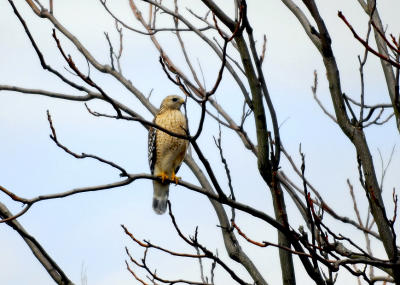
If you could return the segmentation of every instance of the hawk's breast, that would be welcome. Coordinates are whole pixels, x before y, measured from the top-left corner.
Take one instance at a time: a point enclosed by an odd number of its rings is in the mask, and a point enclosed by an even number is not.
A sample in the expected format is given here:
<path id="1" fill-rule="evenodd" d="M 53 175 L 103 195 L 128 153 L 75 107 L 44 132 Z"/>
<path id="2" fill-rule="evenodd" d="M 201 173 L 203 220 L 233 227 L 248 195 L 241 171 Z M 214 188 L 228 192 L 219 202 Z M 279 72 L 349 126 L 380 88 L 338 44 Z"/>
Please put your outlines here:
<path id="1" fill-rule="evenodd" d="M 186 124 L 186 120 L 183 114 L 178 110 L 167 110 L 156 117 L 155 123 L 161 126 L 166 129 L 175 133 L 185 135 Z M 172 152 L 177 154 L 186 148 L 187 142 L 186 140 L 171 136 L 160 130 L 157 130 L 157 140 L 156 145 L 157 153 L 157 157 L 162 157 L 165 152 Z"/>

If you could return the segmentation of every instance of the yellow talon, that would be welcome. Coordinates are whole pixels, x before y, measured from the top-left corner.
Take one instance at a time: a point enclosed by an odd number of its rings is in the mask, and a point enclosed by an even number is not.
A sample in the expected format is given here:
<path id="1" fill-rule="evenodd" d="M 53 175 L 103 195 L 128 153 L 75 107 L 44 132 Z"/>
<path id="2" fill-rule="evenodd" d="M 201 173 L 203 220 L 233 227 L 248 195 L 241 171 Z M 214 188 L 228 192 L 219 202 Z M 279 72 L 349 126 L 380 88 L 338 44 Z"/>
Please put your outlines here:
<path id="1" fill-rule="evenodd" d="M 164 181 L 169 179 L 168 175 L 164 172 L 162 172 L 156 176 L 161 178 L 161 182 L 164 183 Z"/>
<path id="2" fill-rule="evenodd" d="M 171 180 L 175 182 L 175 184 L 179 184 L 178 183 L 181 178 L 181 177 L 176 176 L 175 173 L 176 172 L 173 172 L 171 178 Z"/>

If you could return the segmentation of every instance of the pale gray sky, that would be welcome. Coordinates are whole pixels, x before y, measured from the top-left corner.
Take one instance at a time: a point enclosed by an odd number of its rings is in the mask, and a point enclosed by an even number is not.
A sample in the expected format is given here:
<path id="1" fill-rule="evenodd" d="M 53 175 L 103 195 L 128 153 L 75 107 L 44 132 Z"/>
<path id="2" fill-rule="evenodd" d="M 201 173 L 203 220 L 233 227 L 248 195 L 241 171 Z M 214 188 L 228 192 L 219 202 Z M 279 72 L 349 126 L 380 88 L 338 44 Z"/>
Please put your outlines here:
<path id="1" fill-rule="evenodd" d="M 148 172 L 147 157 L 147 132 L 137 123 L 95 118 L 88 114 L 82 103 L 66 101 L 0 91 L 0 184 L 19 195 L 29 198 L 40 194 L 55 193 L 79 187 L 119 181 L 118 172 L 92 160 L 76 160 L 57 147 L 49 138 L 50 133 L 45 110 L 50 109 L 59 139 L 73 151 L 96 154 L 119 163 L 131 173 Z M 262 1 L 248 0 L 249 14 L 260 49 L 264 32 L 268 40 L 264 68 L 269 88 L 280 122 L 286 121 L 281 128 L 283 143 L 299 165 L 298 147 L 300 142 L 306 155 L 308 177 L 335 209 L 344 215 L 354 217 L 351 200 L 346 187 L 346 179 L 351 178 L 365 215 L 367 210 L 364 194 L 359 186 L 354 149 L 338 127 L 324 115 L 312 98 L 311 89 L 314 68 L 319 72 L 318 95 L 328 110 L 332 111 L 324 69 L 319 55 L 290 11 L 278 0 Z M 125 269 L 125 244 L 138 259 L 143 252 L 125 237 L 119 225 L 124 224 L 140 239 L 145 238 L 163 246 L 171 246 L 177 251 L 190 251 L 177 236 L 167 216 L 155 215 L 151 207 L 152 186 L 150 181 L 141 180 L 122 188 L 78 195 L 63 199 L 40 202 L 18 220 L 43 246 L 73 281 L 79 284 L 83 264 L 86 269 L 89 285 L 132 284 L 136 282 Z M 5 84 L 79 94 L 43 70 L 22 28 L 7 1 L 1 1 L 0 6 L 0 84 Z M 343 92 L 357 99 L 360 92 L 357 56 L 364 50 L 337 16 L 337 11 L 341 10 L 361 34 L 365 34 L 368 20 L 356 0 L 319 1 L 318 4 L 332 37 L 334 50 L 341 73 Z M 109 63 L 108 46 L 103 34 L 107 30 L 116 44 L 117 38 L 112 19 L 104 13 L 98 0 L 55 1 L 55 17 L 82 41 L 100 62 Z M 123 72 L 144 94 L 153 89 L 152 102 L 158 106 L 164 95 L 180 92 L 165 76 L 159 65 L 157 52 L 147 37 L 124 30 Z M 222 139 L 226 156 L 231 168 L 237 199 L 273 215 L 269 192 L 258 175 L 255 160 L 231 131 L 224 130 Z M 192 235 L 198 224 L 200 240 L 211 249 L 219 248 L 220 257 L 227 259 L 212 206 L 206 198 L 178 186 L 171 187 L 170 196 L 178 222 L 186 234 Z M 29 284 L 54 284 L 17 234 L 8 225 L 0 224 L 0 284 L 14 285 Z M 15 1 L 48 62 L 71 78 L 77 79 L 62 69 L 65 65 L 51 36 L 51 25 L 35 16 L 23 1 Z M 378 147 L 386 161 L 394 144 L 399 148 L 400 140 L 392 119 L 383 127 L 372 127 L 365 132 L 380 174 Z M 153 255 L 148 262 L 167 278 L 179 276 L 199 280 L 198 264 L 171 258 L 165 255 Z M 240 240 L 270 284 L 278 284 L 281 278 L 276 249 L 256 249 Z M 389 102 L 378 60 L 370 55 L 366 68 L 366 99 L 368 103 Z M 199 58 L 209 87 L 214 83 L 219 62 L 202 43 L 193 36 L 185 34 L 187 48 L 193 58 Z M 120 84 L 92 69 L 92 76 L 112 95 L 151 120 L 151 115 Z M 234 118 L 240 120 L 241 95 L 230 76 L 226 76 L 215 96 L 221 105 L 225 105 Z M 226 180 L 212 137 L 219 131 L 216 122 L 208 119 L 200 143 L 224 186 Z M 276 233 L 272 228 L 240 213 L 237 221 L 251 236 L 261 240 L 276 241 Z M 398 17 L 400 3 L 396 0 L 381 0 L 378 7 L 388 31 L 395 34 L 400 32 Z M 400 165 L 399 151 L 396 151 L 384 185 L 387 202 L 393 187 L 400 188 L 398 172 Z M 175 38 L 168 32 L 158 36 L 173 60 L 183 65 L 182 56 Z M 112 7 L 114 12 L 133 25 L 137 25 L 126 1 L 120 1 Z M 63 46 L 86 71 L 86 63 L 66 39 L 60 36 Z M 293 203 L 288 202 L 289 215 L 295 229 L 301 221 Z M 192 127 L 197 126 L 198 108 L 191 102 L 189 118 Z M 0 194 L 0 201 L 16 212 L 21 209 L 20 205 Z M 188 7 L 197 11 L 206 11 L 199 2 L 182 1 L 181 7 Z M 309 280 L 296 259 L 299 284 L 308 284 Z M 196 183 L 192 173 L 183 165 L 180 175 L 185 180 Z M 89 102 L 95 110 L 112 110 L 101 103 Z M 218 273 L 216 284 L 227 284 L 225 275 Z M 351 228 L 338 224 L 336 230 L 352 233 Z M 245 126 L 254 138 L 253 124 L 250 119 Z M 247 279 L 246 273 L 234 263 L 229 263 Z M 340 276 L 337 284 L 347 284 L 346 274 Z M 289 171 L 288 163 L 283 159 L 282 168 Z M 376 251 L 381 247 L 375 243 Z M 363 242 L 361 234 L 357 239 Z"/>

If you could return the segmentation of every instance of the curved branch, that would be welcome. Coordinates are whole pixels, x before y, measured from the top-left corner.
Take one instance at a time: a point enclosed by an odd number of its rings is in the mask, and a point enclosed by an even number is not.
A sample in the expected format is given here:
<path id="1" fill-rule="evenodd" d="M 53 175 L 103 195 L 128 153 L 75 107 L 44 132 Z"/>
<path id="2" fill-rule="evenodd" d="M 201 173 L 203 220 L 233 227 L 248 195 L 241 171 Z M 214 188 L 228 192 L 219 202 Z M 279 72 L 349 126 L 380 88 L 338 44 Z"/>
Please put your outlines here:
<path id="1" fill-rule="evenodd" d="M 153 35 L 159 32 L 168 31 L 176 32 L 180 32 L 191 31 L 190 29 L 167 28 L 163 28 L 151 29 L 153 31 L 149 32 L 145 32 L 134 28 L 128 25 L 119 18 L 113 13 L 111 11 L 106 4 L 106 0 L 99 0 L 102 5 L 112 18 L 120 24 L 127 29 L 140 34 L 145 35 Z M 200 31 L 204 31 L 212 28 L 208 26 L 205 27 L 201 28 L 199 28 Z"/>
<path id="2" fill-rule="evenodd" d="M 23 239 L 37 259 L 40 262 L 51 277 L 57 284 L 74 285 L 67 276 L 53 259 L 49 255 L 44 249 L 38 241 L 26 231 L 18 221 L 13 218 L 17 215 L 13 216 L 7 208 L 7 207 L 0 202 L 0 217 L 4 219 L 1 221 L 7 221 L 7 224 L 15 230 Z"/>
<path id="3" fill-rule="evenodd" d="M 383 60 L 389 63 L 393 66 L 399 68 L 400 68 L 400 64 L 398 62 L 394 61 L 389 57 L 385 55 L 380 53 L 372 48 L 366 41 L 359 36 L 352 26 L 347 20 L 340 10 L 338 13 L 339 18 L 340 17 L 350 30 L 355 38 L 370 52 L 382 60 Z"/>
<path id="4" fill-rule="evenodd" d="M 112 69 L 110 65 L 103 65 L 97 61 L 94 57 L 75 36 L 58 21 L 48 10 L 44 9 L 39 10 L 31 1 L 27 1 L 28 5 L 32 8 L 33 12 L 39 17 L 48 19 L 55 27 L 59 31 L 71 41 L 76 47 L 83 56 L 99 71 L 103 73 L 108 73 L 116 79 L 139 99 L 139 100 L 152 114 L 156 114 L 157 110 L 148 100 L 144 94 L 134 87 L 132 83 L 121 74 L 117 71 Z"/>
<path id="5" fill-rule="evenodd" d="M 39 89 L 33 89 L 7 85 L 0 85 L 0 91 L 12 91 L 21 93 L 28 94 L 42 95 L 48 97 L 61 99 L 73 101 L 89 101 L 93 99 L 101 99 L 101 95 L 98 93 L 89 92 L 87 95 L 83 96 L 71 95 Z"/>
<path id="6" fill-rule="evenodd" d="M 321 49 L 321 45 L 319 35 L 317 31 L 310 22 L 302 10 L 291 0 L 281 0 L 288 8 L 297 19 L 304 29 L 304 30 L 310 39 L 318 49 Z"/>
<path id="7" fill-rule="evenodd" d="M 14 215 L 10 216 L 6 217 L 8 218 L 2 218 L 4 219 L 0 220 L 0 223 L 7 223 L 11 221 L 13 221 L 24 214 L 30 209 L 31 205 L 27 205 L 25 208 L 18 213 Z M 0 186 L 0 188 L 4 188 L 2 187 Z"/>

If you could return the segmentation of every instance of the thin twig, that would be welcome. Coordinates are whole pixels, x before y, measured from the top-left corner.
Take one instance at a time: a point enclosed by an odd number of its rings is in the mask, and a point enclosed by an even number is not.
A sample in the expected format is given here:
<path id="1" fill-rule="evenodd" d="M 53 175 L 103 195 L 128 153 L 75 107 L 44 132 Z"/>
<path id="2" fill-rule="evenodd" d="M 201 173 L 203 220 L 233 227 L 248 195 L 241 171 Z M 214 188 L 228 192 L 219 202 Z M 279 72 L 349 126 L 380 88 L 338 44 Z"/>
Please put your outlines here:
<path id="1" fill-rule="evenodd" d="M 78 159 L 91 158 L 95 159 L 101 162 L 111 166 L 117 169 L 121 172 L 120 176 L 123 177 L 127 177 L 128 175 L 127 171 L 125 169 L 118 165 L 113 162 L 104 159 L 95 155 L 88 154 L 82 153 L 83 154 L 78 154 L 72 151 L 64 145 L 60 143 L 57 137 L 55 129 L 53 125 L 52 119 L 49 111 L 47 109 L 47 117 L 50 127 L 52 133 L 50 137 L 56 144 L 59 147 L 69 154 Z"/>
<path id="2" fill-rule="evenodd" d="M 314 83 L 312 87 L 311 88 L 314 100 L 316 101 L 324 113 L 331 119 L 336 123 L 337 123 L 337 119 L 330 113 L 328 112 L 322 103 L 317 96 L 318 79 L 318 75 L 316 70 L 314 70 Z"/>

